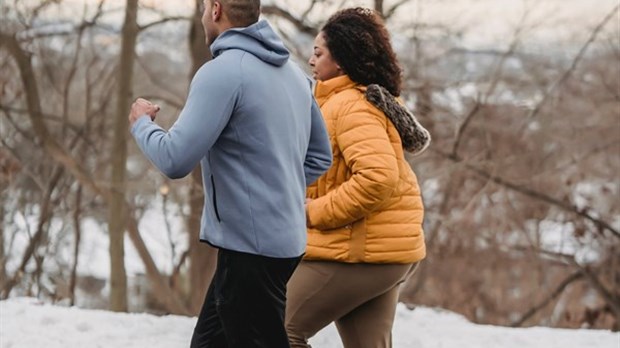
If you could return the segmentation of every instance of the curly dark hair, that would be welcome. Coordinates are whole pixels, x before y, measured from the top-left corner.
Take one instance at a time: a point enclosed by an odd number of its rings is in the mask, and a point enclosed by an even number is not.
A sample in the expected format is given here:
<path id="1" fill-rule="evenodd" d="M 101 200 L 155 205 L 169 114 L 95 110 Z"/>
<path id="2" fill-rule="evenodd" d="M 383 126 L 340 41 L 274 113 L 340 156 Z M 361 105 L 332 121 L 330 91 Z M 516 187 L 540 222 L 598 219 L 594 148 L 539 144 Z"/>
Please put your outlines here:
<path id="1" fill-rule="evenodd" d="M 380 16 L 371 9 L 357 7 L 342 10 L 331 16 L 321 30 L 324 36 L 331 55 L 345 73 L 355 82 L 365 85 L 378 84 L 384 87 L 394 96 L 400 96 L 402 81 L 402 70 L 391 45 L 389 34 Z"/>

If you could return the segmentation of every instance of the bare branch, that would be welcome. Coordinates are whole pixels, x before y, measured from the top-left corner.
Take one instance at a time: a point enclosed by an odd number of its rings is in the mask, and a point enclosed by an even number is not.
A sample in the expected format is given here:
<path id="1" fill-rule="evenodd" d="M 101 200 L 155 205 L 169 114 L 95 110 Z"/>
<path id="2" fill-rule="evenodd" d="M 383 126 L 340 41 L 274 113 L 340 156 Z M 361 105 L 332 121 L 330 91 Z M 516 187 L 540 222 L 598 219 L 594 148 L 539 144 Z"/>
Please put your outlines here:
<path id="1" fill-rule="evenodd" d="M 65 121 L 62 116 L 58 115 L 50 114 L 46 113 L 42 113 L 42 116 L 47 120 L 61 123 L 65 127 L 74 132 L 77 136 L 82 138 L 82 140 L 92 148 L 95 148 L 93 141 L 84 134 L 85 128 L 78 125 L 69 121 Z M 6 116 L 9 121 L 17 131 L 25 136 L 25 138 L 34 141 L 33 136 L 30 132 L 20 128 L 18 126 L 10 115 L 10 112 L 13 112 L 21 114 L 28 114 L 29 110 L 25 109 L 11 107 L 0 104 L 0 110 L 4 111 Z"/>
<path id="2" fill-rule="evenodd" d="M 578 266 L 590 285 L 599 293 L 606 303 L 610 305 L 612 309 L 618 318 L 620 318 L 620 298 L 615 294 L 604 286 L 594 272 L 588 267 L 583 267 L 574 262 Z"/>
<path id="3" fill-rule="evenodd" d="M 546 307 L 550 303 L 562 294 L 565 289 L 572 283 L 582 278 L 583 278 L 583 274 L 579 271 L 572 274 L 566 278 L 558 285 L 554 291 L 550 292 L 546 298 L 530 309 L 525 313 L 517 320 L 510 324 L 511 327 L 519 327 L 523 325 L 525 321 L 526 321 L 536 314 L 539 311 Z"/>
<path id="4" fill-rule="evenodd" d="M 39 189 L 43 191 L 45 189 L 45 185 L 39 176 L 34 173 L 29 166 L 25 165 L 24 163 L 17 153 L 14 148 L 13 148 L 6 142 L 4 138 L 0 138 L 0 142 L 14 160 L 18 162 L 20 166 L 20 170 L 28 176 L 36 185 Z"/>
<path id="5" fill-rule="evenodd" d="M 128 234 L 143 262 L 147 271 L 147 275 L 156 290 L 161 294 L 158 298 L 171 312 L 177 314 L 190 315 L 189 311 L 183 303 L 179 299 L 161 275 L 144 242 L 140 235 L 137 222 L 130 212 L 128 215 Z M 125 205 L 124 209 L 130 209 L 125 201 Z"/>
<path id="6" fill-rule="evenodd" d="M 82 186 L 78 185 L 75 195 L 75 205 L 73 213 L 73 224 L 75 240 L 74 239 L 73 254 L 73 262 L 71 268 L 69 284 L 69 291 L 70 303 L 72 306 L 75 305 L 75 289 L 77 281 L 77 270 L 79 259 L 80 244 L 82 232 L 81 227 L 80 220 L 81 216 Z"/>
<path id="7" fill-rule="evenodd" d="M 89 188 L 98 194 L 102 194 L 101 190 L 92 180 L 90 176 L 74 159 L 67 155 L 60 145 L 54 139 L 50 134 L 42 118 L 42 113 L 38 89 L 31 62 L 31 57 L 23 51 L 15 37 L 0 33 L 0 48 L 8 49 L 18 66 L 20 74 L 26 93 L 27 105 L 31 122 L 35 133 L 40 139 L 44 147 L 54 159 L 65 165 L 79 180 L 88 183 Z"/>
<path id="8" fill-rule="evenodd" d="M 312 0 L 309 5 L 308 7 L 303 13 L 300 18 L 303 20 L 305 20 L 309 14 L 314 8 L 316 4 L 323 0 Z"/>
<path id="9" fill-rule="evenodd" d="M 502 71 L 505 63 L 509 56 L 513 55 L 517 47 L 520 40 L 520 37 L 524 30 L 525 21 L 530 12 L 529 9 L 523 13 L 519 24 L 516 29 L 511 43 L 508 50 L 504 52 L 504 53 L 499 59 L 493 70 L 490 86 L 483 97 L 478 96 L 475 104 L 457 130 L 456 136 L 451 155 L 458 158 L 458 151 L 464 133 L 471 121 L 477 114 L 480 109 L 481 104 L 486 104 L 491 95 L 493 94 L 502 76 Z"/>
<path id="10" fill-rule="evenodd" d="M 463 135 L 465 130 L 468 126 L 471 121 L 480 109 L 481 105 L 481 101 L 479 96 L 478 96 L 474 105 L 457 130 L 456 134 L 455 141 L 452 148 L 451 155 L 452 157 L 457 158 L 458 156 L 458 152 Z"/>
<path id="11" fill-rule="evenodd" d="M 0 298 L 4 299 L 8 298 L 12 290 L 19 282 L 26 272 L 26 268 L 32 258 L 36 258 L 35 254 L 42 241 L 47 230 L 46 226 L 47 226 L 53 214 L 51 209 L 55 204 L 54 200 L 52 200 L 52 192 L 57 185 L 64 171 L 64 167 L 56 166 L 52 174 L 51 179 L 43 191 L 43 195 L 41 204 L 39 220 L 37 224 L 37 229 L 34 235 L 30 238 L 27 246 L 23 253 L 19 267 L 11 277 L 3 285 L 2 289 L 0 289 Z"/>
<path id="12" fill-rule="evenodd" d="M 180 16 L 169 16 L 171 17 L 166 17 L 158 20 L 138 27 L 139 32 L 142 32 L 154 26 L 160 25 L 171 21 L 191 21 L 192 17 Z"/>
<path id="13" fill-rule="evenodd" d="M 32 24 L 38 17 L 41 12 L 51 5 L 59 2 L 56 0 L 44 0 L 37 6 L 32 10 L 32 14 L 30 20 L 30 24 Z"/>
<path id="14" fill-rule="evenodd" d="M 166 99 L 169 100 L 173 103 L 170 105 L 184 105 L 184 99 L 182 96 L 178 95 L 173 91 L 171 91 L 168 84 L 163 83 L 162 78 L 157 78 L 153 72 L 149 70 L 147 66 L 141 57 L 136 56 L 136 60 L 138 64 L 146 74 L 150 82 L 154 85 L 158 87 L 172 96 L 175 99 L 169 98 Z"/>
<path id="15" fill-rule="evenodd" d="M 177 264 L 175 265 L 174 266 L 171 277 L 174 277 L 180 273 L 182 267 L 185 263 L 187 259 L 189 256 L 189 250 L 185 250 L 181 255 Z"/>
<path id="16" fill-rule="evenodd" d="M 266 15 L 273 15 L 285 19 L 291 23 L 300 31 L 307 34 L 314 36 L 318 33 L 318 30 L 314 27 L 305 23 L 304 18 L 300 19 L 296 17 L 288 11 L 285 10 L 275 5 L 266 5 L 261 7 L 261 12 Z"/>
<path id="17" fill-rule="evenodd" d="M 66 28 L 59 29 L 55 28 L 50 31 L 46 30 L 47 26 L 34 27 L 30 26 L 28 30 L 21 32 L 17 37 L 19 42 L 29 41 L 42 38 L 62 36 L 69 36 L 77 33 L 81 33 L 89 28 L 96 27 L 108 30 L 114 32 L 114 28 L 108 25 L 100 25 L 98 22 L 99 18 L 104 14 L 103 9 L 104 0 L 100 0 L 97 6 L 97 10 L 91 19 L 84 19 L 78 24 L 70 25 L 70 27 L 65 29 Z M 51 27 L 58 27 L 57 23 Z"/>
<path id="18" fill-rule="evenodd" d="M 4 107 L 4 106 L 0 104 L 0 109 L 4 114 L 9 123 L 17 132 L 18 133 L 24 137 L 25 139 L 34 140 L 33 137 L 32 133 L 20 127 L 17 123 L 13 118 L 11 112 L 17 111 L 16 110 Z"/>
<path id="19" fill-rule="evenodd" d="M 390 7 L 384 15 L 384 18 L 387 20 L 392 17 L 401 6 L 411 1 L 409 0 L 402 0 L 400 1 L 399 1 Z"/>
<path id="20" fill-rule="evenodd" d="M 595 28 L 591 33 L 588 39 L 581 48 L 566 71 L 554 82 L 551 85 L 543 95 L 540 101 L 530 112 L 527 117 L 528 120 L 538 115 L 538 114 L 552 93 L 568 79 L 575 70 L 577 66 L 582 59 L 590 44 L 594 42 L 598 34 L 603 28 L 614 16 L 616 12 L 620 9 L 620 5 L 616 5 Z"/>
<path id="21" fill-rule="evenodd" d="M 385 18 L 383 9 L 384 1 L 385 0 L 374 0 L 374 10 L 382 16 L 380 17 L 384 17 Z"/>
<path id="22" fill-rule="evenodd" d="M 168 209 L 167 205 L 168 199 L 168 188 L 166 185 L 164 191 L 160 190 L 162 197 L 162 214 L 164 221 L 164 225 L 166 230 L 166 234 L 168 239 L 168 243 L 171 251 L 171 267 L 175 268 L 176 250 L 176 243 L 174 242 L 172 229 L 171 225 L 167 211 Z"/>
<path id="23" fill-rule="evenodd" d="M 111 188 L 101 188 L 86 170 L 58 144 L 50 134 L 42 118 L 40 99 L 30 56 L 21 48 L 15 36 L 8 35 L 0 32 L 0 49 L 7 49 L 17 64 L 24 88 L 30 118 L 35 134 L 39 137 L 46 152 L 65 169 L 75 177 L 82 185 L 103 198 L 107 202 L 111 202 Z M 157 268 L 141 237 L 135 219 L 129 218 L 128 234 L 147 269 L 147 275 L 158 292 L 164 295 L 160 298 L 170 312 L 180 314 L 189 314 L 189 312 L 170 288 Z M 130 206 L 127 200 L 121 200 L 122 210 L 129 211 Z"/>
<path id="24" fill-rule="evenodd" d="M 464 163 L 464 167 L 469 170 L 486 179 L 490 179 L 497 184 L 540 201 L 544 202 L 581 217 L 595 224 L 601 231 L 606 230 L 612 233 L 615 237 L 620 238 L 620 232 L 609 223 L 596 217 L 597 214 L 590 214 L 587 210 L 578 208 L 570 203 L 559 200 L 537 191 L 511 182 L 468 163 Z M 435 149 L 434 152 L 439 154 L 444 157 L 458 163 L 463 162 L 462 158 L 457 157 L 452 154 L 446 154 Z"/>
<path id="25" fill-rule="evenodd" d="M 80 29 L 76 41 L 76 45 L 69 72 L 63 87 L 63 100 L 62 115 L 63 121 L 62 134 L 63 138 L 66 134 L 66 124 L 68 123 L 69 113 L 69 103 L 71 86 L 75 75 L 78 69 L 79 56 L 81 52 L 82 46 L 82 38 L 84 33 L 84 29 Z"/>

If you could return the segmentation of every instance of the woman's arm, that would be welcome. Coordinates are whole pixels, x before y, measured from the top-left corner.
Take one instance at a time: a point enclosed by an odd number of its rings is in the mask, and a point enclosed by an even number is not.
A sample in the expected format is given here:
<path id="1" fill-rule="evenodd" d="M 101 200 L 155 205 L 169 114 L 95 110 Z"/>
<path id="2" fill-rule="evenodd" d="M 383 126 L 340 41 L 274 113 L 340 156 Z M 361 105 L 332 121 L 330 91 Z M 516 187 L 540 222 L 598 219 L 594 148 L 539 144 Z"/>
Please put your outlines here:
<path id="1" fill-rule="evenodd" d="M 345 225 L 360 219 L 372 212 L 391 196 L 396 186 L 399 176 L 397 160 L 386 130 L 387 120 L 381 112 L 366 102 L 358 101 L 343 115 L 338 118 L 336 126 L 336 140 L 344 158 L 345 163 L 352 174 L 350 178 L 336 189 L 308 203 L 308 226 L 323 230 L 335 228 Z"/>

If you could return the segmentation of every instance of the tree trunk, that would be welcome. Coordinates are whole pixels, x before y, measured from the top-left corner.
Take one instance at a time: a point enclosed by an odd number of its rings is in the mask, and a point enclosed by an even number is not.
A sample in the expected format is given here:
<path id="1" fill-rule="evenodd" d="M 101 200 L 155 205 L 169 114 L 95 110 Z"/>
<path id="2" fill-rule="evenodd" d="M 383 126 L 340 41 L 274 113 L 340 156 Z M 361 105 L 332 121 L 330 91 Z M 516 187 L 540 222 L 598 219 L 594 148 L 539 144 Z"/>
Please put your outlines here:
<path id="1" fill-rule="evenodd" d="M 384 1 L 382 0 L 376 0 L 374 1 L 375 5 L 375 11 L 379 13 L 383 18 L 384 16 Z"/>
<path id="2" fill-rule="evenodd" d="M 168 311 L 173 314 L 186 315 L 190 315 L 189 311 L 169 285 L 167 279 L 162 275 L 159 272 L 156 265 L 139 233 L 137 222 L 134 218 L 128 220 L 128 227 L 129 237 L 132 241 L 138 253 L 143 260 L 147 275 L 153 287 L 153 293 L 156 299 L 161 302 Z M 126 209 L 129 210 L 128 204 L 125 204 Z"/>
<path id="3" fill-rule="evenodd" d="M 199 238 L 201 214 L 204 201 L 204 196 L 202 188 L 202 176 L 200 167 L 196 167 L 192 172 L 192 187 L 190 191 L 190 213 L 188 217 L 187 225 L 189 232 L 189 268 L 190 288 L 189 309 L 193 315 L 197 315 L 200 311 L 205 295 L 215 271 L 216 265 L 217 250 L 209 245 L 200 242 Z"/>
<path id="4" fill-rule="evenodd" d="M 79 258 L 79 247 L 81 239 L 81 229 L 80 222 L 81 208 L 82 190 L 82 186 L 78 185 L 76 192 L 75 208 L 73 216 L 74 231 L 75 235 L 73 258 L 73 263 L 70 276 L 69 289 L 70 304 L 73 306 L 75 305 L 75 289 L 77 281 L 77 270 Z"/>
<path id="5" fill-rule="evenodd" d="M 215 270 L 217 253 L 215 249 L 199 241 L 200 223 L 204 199 L 201 170 L 199 166 L 191 172 L 190 208 L 190 212 L 187 223 L 189 243 L 189 276 L 190 280 L 189 303 L 189 310 L 195 315 L 199 313 L 208 287 Z M 190 44 L 190 52 L 192 60 L 192 69 L 190 73 L 190 79 L 194 75 L 199 68 L 207 61 L 211 59 L 211 55 L 209 49 L 206 44 L 206 40 L 201 21 L 202 14 L 200 10 L 201 0 L 196 0 L 195 4 L 196 6 L 189 34 Z"/>
<path id="6" fill-rule="evenodd" d="M 0 191 L 0 203 L 0 220 L 0 289 L 3 288 L 7 278 L 6 269 L 5 241 L 5 234 L 4 223 L 5 209 L 6 195 L 5 191 Z"/>
<path id="7" fill-rule="evenodd" d="M 110 309 L 114 311 L 127 311 L 127 283 L 124 262 L 124 232 L 126 228 L 127 212 L 124 208 L 126 181 L 127 142 L 128 115 L 132 96 L 132 85 L 133 65 L 135 58 L 135 45 L 139 30 L 136 21 L 138 0 L 127 0 L 124 25 L 123 26 L 118 81 L 117 110 L 114 126 L 114 136 L 111 157 L 112 168 L 111 181 L 111 196 L 108 220 L 110 243 L 109 249 L 111 262 L 110 287 Z"/>
<path id="8" fill-rule="evenodd" d="M 31 56 L 21 48 L 15 36 L 5 34 L 0 31 L 0 49 L 7 49 L 17 65 L 24 89 L 24 95 L 27 105 L 29 118 L 32 125 L 32 129 L 47 154 L 73 176 L 81 185 L 94 193 L 103 197 L 109 207 L 111 200 L 111 190 L 99 186 L 93 179 L 90 173 L 81 166 L 79 161 L 72 157 L 51 135 L 43 119 L 41 109 L 41 102 L 38 91 L 38 85 L 32 64 Z M 172 291 L 156 266 L 141 237 L 135 220 L 131 219 L 129 226 L 129 235 L 145 266 L 147 274 L 160 300 L 169 312 L 175 314 L 189 315 L 189 312 Z M 8 282 L 15 283 L 16 277 L 6 281 L 0 292 L 0 298 L 5 298 L 6 290 L 13 287 Z M 132 206 L 125 200 L 123 204 L 123 210 L 129 211 Z"/>

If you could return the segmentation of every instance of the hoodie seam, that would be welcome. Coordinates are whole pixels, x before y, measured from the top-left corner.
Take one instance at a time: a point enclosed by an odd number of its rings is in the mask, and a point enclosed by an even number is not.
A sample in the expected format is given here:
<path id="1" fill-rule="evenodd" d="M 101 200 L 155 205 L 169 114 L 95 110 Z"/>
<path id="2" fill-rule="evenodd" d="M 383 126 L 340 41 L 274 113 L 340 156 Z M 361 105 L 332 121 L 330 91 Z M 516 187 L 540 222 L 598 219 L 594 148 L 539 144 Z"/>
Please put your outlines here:
<path id="1" fill-rule="evenodd" d="M 251 226 L 252 230 L 251 232 L 254 238 L 254 243 L 258 252 L 261 252 L 261 248 L 260 246 L 258 237 L 256 233 L 255 221 L 253 211 L 252 197 L 249 183 L 247 179 L 249 176 L 244 174 L 244 188 L 246 192 L 248 199 L 248 203 Z M 244 83 L 245 81 L 244 76 L 245 76 L 243 71 L 244 67 L 243 61 L 248 52 L 243 51 L 239 60 L 240 84 L 240 100 L 242 99 L 244 90 Z M 240 136 L 238 132 L 238 128 L 235 126 L 235 135 L 237 139 L 237 142 L 240 142 Z M 241 157 L 246 164 L 247 162 L 246 157 L 244 153 L 240 151 Z"/>

